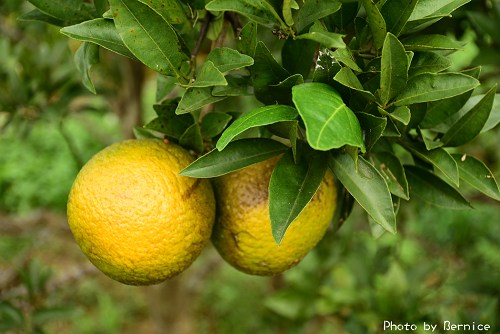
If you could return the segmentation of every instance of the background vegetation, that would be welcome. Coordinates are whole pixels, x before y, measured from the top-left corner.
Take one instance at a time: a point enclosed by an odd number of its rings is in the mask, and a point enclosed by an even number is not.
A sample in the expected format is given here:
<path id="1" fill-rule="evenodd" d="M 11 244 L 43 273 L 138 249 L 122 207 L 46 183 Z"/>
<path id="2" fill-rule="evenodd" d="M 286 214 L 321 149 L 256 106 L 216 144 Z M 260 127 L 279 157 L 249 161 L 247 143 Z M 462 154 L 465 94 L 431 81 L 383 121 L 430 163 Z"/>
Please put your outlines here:
<path id="1" fill-rule="evenodd" d="M 130 287 L 111 281 L 91 266 L 73 241 L 65 220 L 66 197 L 72 182 L 82 164 L 101 148 L 119 139 L 132 136 L 130 129 L 155 117 L 151 107 L 155 94 L 154 78 L 140 66 L 104 51 L 93 80 L 100 95 L 92 95 L 82 85 L 73 60 L 75 45 L 51 26 L 16 19 L 33 7 L 23 2 L 7 0 L 0 5 L 0 332 L 15 333 L 164 333 L 381 333 L 384 319 L 400 323 L 442 323 L 445 319 L 457 323 L 489 323 L 493 333 L 500 332 L 500 232 L 498 203 L 476 194 L 475 209 L 467 211 L 447 211 L 418 202 L 403 205 L 397 235 L 384 235 L 377 239 L 373 238 L 362 215 L 356 209 L 338 233 L 328 235 L 300 265 L 283 275 L 271 278 L 252 277 L 238 272 L 220 260 L 213 249 L 208 248 L 197 263 L 178 278 L 155 287 Z M 500 82 L 499 42 L 500 8 L 498 2 L 475 0 L 431 28 L 468 43 L 454 58 L 455 71 L 483 64 L 481 82 Z M 498 178 L 500 136 L 497 128 L 470 143 L 464 150 L 484 160 Z M 497 95 L 494 109 L 497 115 L 500 102 Z"/>

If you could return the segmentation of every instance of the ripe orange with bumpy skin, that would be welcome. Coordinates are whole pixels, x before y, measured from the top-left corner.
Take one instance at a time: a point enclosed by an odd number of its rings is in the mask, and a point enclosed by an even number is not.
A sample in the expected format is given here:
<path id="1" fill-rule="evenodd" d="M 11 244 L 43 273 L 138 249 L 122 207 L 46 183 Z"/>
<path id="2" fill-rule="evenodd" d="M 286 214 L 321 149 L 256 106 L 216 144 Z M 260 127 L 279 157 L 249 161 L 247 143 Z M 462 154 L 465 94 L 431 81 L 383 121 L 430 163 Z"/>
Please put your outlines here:
<path id="1" fill-rule="evenodd" d="M 194 160 L 189 153 L 178 145 L 151 139 L 129 140 L 114 144 L 97 153 L 80 171 L 70 191 L 67 208 L 69 225 L 76 241 L 92 263 L 108 276 L 123 283 L 133 285 L 146 285 L 158 283 L 183 271 L 195 260 L 209 240 L 215 216 L 215 202 L 213 192 L 209 181 L 181 176 L 178 172 Z"/>
<path id="2" fill-rule="evenodd" d="M 217 217 L 212 236 L 212 242 L 224 259 L 237 269 L 246 273 L 258 275 L 273 275 L 284 271 L 299 263 L 304 256 L 318 243 L 325 233 L 333 217 L 336 206 L 337 192 L 332 172 L 328 169 L 316 193 L 309 203 L 289 227 L 281 243 L 278 246 L 272 236 L 268 203 L 268 188 L 271 174 L 279 158 L 273 158 L 217 178 L 214 183 L 214 187 L 217 203 Z"/>

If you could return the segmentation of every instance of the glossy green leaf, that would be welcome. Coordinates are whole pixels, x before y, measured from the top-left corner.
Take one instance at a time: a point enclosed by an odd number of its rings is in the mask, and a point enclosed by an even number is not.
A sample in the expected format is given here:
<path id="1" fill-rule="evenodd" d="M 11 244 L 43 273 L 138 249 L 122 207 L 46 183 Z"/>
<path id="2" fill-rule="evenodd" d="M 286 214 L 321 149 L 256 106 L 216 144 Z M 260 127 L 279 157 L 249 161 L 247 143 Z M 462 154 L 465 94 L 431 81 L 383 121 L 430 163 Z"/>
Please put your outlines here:
<path id="1" fill-rule="evenodd" d="M 377 223 L 391 233 L 396 233 L 396 219 L 391 195 L 388 186 L 383 177 L 374 166 L 361 157 L 358 158 L 357 166 L 350 155 L 345 153 L 332 156 L 329 160 L 329 166 L 340 181 L 349 192 L 371 217 Z"/>
<path id="2" fill-rule="evenodd" d="M 421 30 L 427 27 L 445 17 L 449 17 L 452 12 L 463 5 L 469 2 L 471 0 L 419 0 L 405 27 L 405 32 L 413 32 Z"/>
<path id="3" fill-rule="evenodd" d="M 287 229 L 310 201 L 316 192 L 323 179 L 327 166 L 324 162 L 324 157 L 319 154 L 315 154 L 309 159 L 302 159 L 299 163 L 295 163 L 292 152 L 290 151 L 279 160 L 272 173 L 269 186 L 269 212 L 271 223 L 273 238 L 279 246 L 285 234 Z"/>
<path id="4" fill-rule="evenodd" d="M 183 147 L 191 149 L 199 153 L 203 153 L 203 141 L 199 124 L 198 123 L 194 123 L 186 129 L 186 131 L 180 136 L 179 140 L 179 144 Z"/>
<path id="5" fill-rule="evenodd" d="M 184 78 L 180 69 L 184 62 L 188 61 L 189 57 L 185 52 L 185 48 L 171 25 L 161 16 L 149 7 L 138 1 L 109 0 L 113 14 L 115 25 L 124 43 L 131 52 L 143 63 L 155 71 L 164 74 L 172 74 L 178 78 Z"/>
<path id="6" fill-rule="evenodd" d="M 283 121 L 288 121 L 296 119 L 298 115 L 297 111 L 291 107 L 283 105 L 271 105 L 258 108 L 246 113 L 234 121 L 223 133 L 218 141 L 216 146 L 218 150 L 223 150 L 230 142 L 230 141 L 243 132 L 250 128 L 267 125 Z"/>
<path id="7" fill-rule="evenodd" d="M 227 86 L 228 84 L 224 76 L 220 70 L 216 67 L 212 61 L 206 60 L 203 64 L 195 80 L 188 85 L 185 86 L 190 87 L 199 87 L 221 86 Z"/>
<path id="8" fill-rule="evenodd" d="M 206 4 L 205 9 L 212 11 L 229 11 L 236 12 L 250 19 L 251 20 L 268 27 L 272 27 L 275 25 L 281 26 L 285 24 L 270 3 L 265 0 L 243 0 L 239 1 L 225 0 L 213 0 Z"/>
<path id="9" fill-rule="evenodd" d="M 404 170 L 403 166 L 400 161 L 398 157 L 392 153 L 387 151 L 377 152 L 377 153 L 373 155 L 374 167 L 378 170 L 385 180 L 391 193 L 394 195 L 409 201 L 409 189 L 408 184 Z"/>
<path id="10" fill-rule="evenodd" d="M 254 58 L 255 62 L 251 68 L 251 72 L 256 98 L 265 104 L 275 104 L 279 98 L 273 89 L 270 88 L 271 85 L 276 85 L 278 84 L 290 76 L 290 75 L 274 58 L 269 50 L 262 41 L 257 44 Z"/>
<path id="11" fill-rule="evenodd" d="M 364 150 L 364 147 L 360 125 L 355 115 L 345 104 L 340 96 L 331 86 L 320 83 L 305 83 L 305 84 L 294 86 L 292 90 L 292 94 L 293 102 L 305 124 L 308 143 L 316 150 L 329 150 L 333 148 L 337 148 L 347 145 L 358 147 Z"/>
<path id="12" fill-rule="evenodd" d="M 136 58 L 125 45 L 122 40 L 112 20 L 100 18 L 87 21 L 74 25 L 65 27 L 60 30 L 61 33 L 69 37 L 82 41 L 95 43 L 109 50 L 130 58 Z"/>
<path id="13" fill-rule="evenodd" d="M 73 24 L 95 18 L 99 15 L 92 4 L 86 3 L 80 0 L 29 0 L 29 2 L 39 9 L 39 10 L 48 15 L 61 20 L 69 24 Z"/>
<path id="14" fill-rule="evenodd" d="M 447 16 L 461 6 L 469 2 L 471 0 L 419 0 L 412 13 L 409 19 L 411 21 L 417 20 L 429 17 Z"/>
<path id="15" fill-rule="evenodd" d="M 340 0 L 311 0 L 305 2 L 298 12 L 296 17 L 295 22 L 296 31 L 300 33 L 304 29 L 312 23 L 322 18 L 334 13 L 340 9 L 342 4 Z"/>
<path id="16" fill-rule="evenodd" d="M 185 91 L 179 104 L 176 111 L 177 114 L 182 114 L 192 112 L 197 110 L 201 108 L 206 105 L 220 101 L 226 98 L 223 96 L 215 96 L 211 94 L 212 87 L 203 87 L 199 88 L 195 87 L 193 88 L 189 88 Z"/>
<path id="17" fill-rule="evenodd" d="M 467 209 L 471 208 L 470 204 L 457 190 L 441 179 L 432 173 L 420 167 L 409 165 L 404 166 L 407 178 L 410 188 L 410 196 L 415 195 L 427 203 L 440 207 L 450 209 Z"/>
<path id="18" fill-rule="evenodd" d="M 232 75 L 226 75 L 225 80 L 227 81 L 227 85 L 223 86 L 217 86 L 213 87 L 212 92 L 212 96 L 218 96 L 222 97 L 227 96 L 235 96 L 252 95 L 252 92 L 250 84 L 250 76 Z"/>
<path id="19" fill-rule="evenodd" d="M 344 35 L 327 31 L 317 20 L 316 23 L 310 28 L 308 33 L 301 34 L 295 38 L 300 39 L 306 39 L 314 41 L 328 48 L 345 48 L 346 46 L 343 40 Z"/>
<path id="20" fill-rule="evenodd" d="M 386 23 L 376 4 L 371 0 L 361 0 L 362 3 L 367 13 L 367 18 L 369 26 L 373 36 L 373 40 L 375 45 L 378 49 L 382 48 L 387 32 Z"/>
<path id="21" fill-rule="evenodd" d="M 453 184 L 458 187 L 459 183 L 459 174 L 457 165 L 455 161 L 452 157 L 447 151 L 442 148 L 437 148 L 430 150 L 428 150 L 422 145 L 416 143 L 404 142 L 404 147 L 409 150 L 412 154 L 426 162 L 431 164 L 438 170 Z"/>
<path id="22" fill-rule="evenodd" d="M 90 71 L 91 67 L 99 62 L 99 46 L 92 43 L 84 42 L 78 49 L 75 54 L 75 63 L 77 68 L 80 73 L 82 78 L 82 82 L 87 89 L 96 95 L 95 87 L 90 76 Z"/>
<path id="23" fill-rule="evenodd" d="M 387 31 L 390 32 L 396 36 L 399 36 L 411 15 L 418 1 L 419 0 L 387 0 L 381 9 L 381 13 L 386 23 Z"/>
<path id="24" fill-rule="evenodd" d="M 195 123 L 193 116 L 190 114 L 176 115 L 175 112 L 177 105 L 176 103 L 168 103 L 164 104 L 158 104 L 153 106 L 158 116 L 158 117 L 154 119 L 144 126 L 147 129 L 153 130 L 163 134 L 170 138 L 179 139 L 191 125 Z"/>
<path id="25" fill-rule="evenodd" d="M 138 0 L 145 4 L 151 8 L 160 15 L 167 21 L 172 24 L 181 24 L 187 22 L 187 17 L 180 2 L 177 0 L 167 0 L 169 1 L 161 0 Z"/>
<path id="26" fill-rule="evenodd" d="M 384 132 L 387 125 L 387 117 L 378 117 L 368 113 L 362 112 L 357 114 L 358 119 L 362 127 L 364 134 L 364 138 L 367 152 L 371 150 L 371 149 L 380 138 Z"/>
<path id="27" fill-rule="evenodd" d="M 407 51 L 423 51 L 444 50 L 448 50 L 453 51 L 457 50 L 462 49 L 462 45 L 461 45 L 455 40 L 447 36 L 435 34 L 427 35 L 415 34 L 405 38 L 401 41 Z"/>
<path id="28" fill-rule="evenodd" d="M 462 145 L 470 141 L 479 134 L 486 123 L 489 117 L 492 108 L 496 90 L 496 85 L 490 89 L 478 103 L 454 124 L 451 126 L 441 139 L 444 146 L 454 147 Z"/>
<path id="29" fill-rule="evenodd" d="M 248 139 L 242 139 L 231 142 L 224 150 L 220 151 L 215 149 L 199 158 L 180 172 L 181 175 L 199 178 L 210 178 L 220 176 L 245 167 L 258 162 L 266 160 L 274 156 L 284 153 L 288 147 L 272 139 L 258 138 L 252 138 Z"/>
<path id="30" fill-rule="evenodd" d="M 394 102 L 395 106 L 407 105 L 438 100 L 455 96 L 464 93 L 473 89 L 479 85 L 479 81 L 473 77 L 460 73 L 441 73 L 437 74 L 425 73 L 414 77 L 409 80 L 405 88 L 396 98 Z"/>
<path id="31" fill-rule="evenodd" d="M 474 90 L 469 90 L 467 92 L 448 98 L 438 100 L 427 103 L 427 111 L 419 126 L 420 128 L 424 129 L 435 128 L 444 122 L 448 123 L 449 122 L 453 123 L 463 115 L 457 115 L 458 113 L 471 96 Z M 474 68 L 463 72 L 464 73 L 478 79 L 480 72 L 479 68 Z M 439 129 L 440 132 L 446 132 L 440 129 Z M 449 126 L 445 128 L 446 130 Z"/>
<path id="32" fill-rule="evenodd" d="M 60 27 L 63 27 L 71 24 L 70 22 L 66 22 L 63 20 L 56 18 L 45 13 L 37 8 L 23 14 L 17 18 L 20 21 L 36 21 L 45 23 Z"/>
<path id="33" fill-rule="evenodd" d="M 342 48 L 335 50 L 333 53 L 333 58 L 337 61 L 342 63 L 346 66 L 357 72 L 362 72 L 362 70 L 356 62 L 356 60 L 352 53 L 352 51 L 348 48 Z"/>
<path id="34" fill-rule="evenodd" d="M 240 53 L 248 55 L 252 58 L 254 56 L 257 43 L 257 25 L 254 21 L 249 21 L 241 30 L 238 37 L 237 44 L 237 49 Z"/>
<path id="35" fill-rule="evenodd" d="M 211 61 L 220 72 L 225 73 L 234 70 L 253 65 L 254 61 L 252 57 L 241 53 L 234 49 L 226 47 L 220 47 L 212 50 L 207 56 L 206 61 Z"/>
<path id="36" fill-rule="evenodd" d="M 296 10 L 300 8 L 298 4 L 295 0 L 285 0 L 283 1 L 282 14 L 286 24 L 289 26 L 293 26 L 294 24 L 293 12 L 292 9 Z"/>
<path id="37" fill-rule="evenodd" d="M 201 124 L 201 132 L 204 138 L 212 138 L 220 134 L 226 127 L 232 118 L 232 116 L 228 114 L 220 112 L 210 112 L 203 117 Z"/>
<path id="38" fill-rule="evenodd" d="M 409 75 L 410 77 L 418 75 L 424 73 L 437 73 L 447 69 L 451 66 L 451 60 L 434 52 L 416 52 L 413 58 L 409 71 Z"/>
<path id="39" fill-rule="evenodd" d="M 385 105 L 402 91 L 406 85 L 408 77 L 408 73 L 409 61 L 404 48 L 395 35 L 388 33 L 384 41 L 382 51 L 381 66 L 380 89 L 380 96 L 381 102 Z"/>
<path id="40" fill-rule="evenodd" d="M 396 107 L 392 112 L 388 113 L 389 117 L 403 124 L 404 125 L 408 125 L 411 119 L 411 114 L 410 109 L 406 106 L 399 106 L 401 107 Z"/>
<path id="41" fill-rule="evenodd" d="M 347 67 L 343 67 L 334 77 L 334 79 L 341 84 L 360 93 L 362 96 L 371 101 L 375 101 L 375 96 L 371 92 L 364 89 L 361 83 L 358 78 L 351 69 Z"/>
<path id="42" fill-rule="evenodd" d="M 488 196 L 500 202 L 500 192 L 499 187 L 492 172 L 489 169 L 483 162 L 472 156 L 457 154 L 451 154 L 457 163 L 459 169 L 460 179 L 466 182 L 479 191 Z"/>

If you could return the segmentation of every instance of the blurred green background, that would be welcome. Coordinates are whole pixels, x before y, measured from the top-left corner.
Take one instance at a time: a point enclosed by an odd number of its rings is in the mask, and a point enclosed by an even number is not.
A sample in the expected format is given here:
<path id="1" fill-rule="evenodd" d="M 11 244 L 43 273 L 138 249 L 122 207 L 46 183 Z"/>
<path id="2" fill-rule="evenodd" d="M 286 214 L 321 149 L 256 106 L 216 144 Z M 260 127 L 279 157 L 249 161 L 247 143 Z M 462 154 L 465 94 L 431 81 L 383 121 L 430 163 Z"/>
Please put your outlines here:
<path id="1" fill-rule="evenodd" d="M 208 247 L 199 260 L 178 278 L 153 287 L 129 287 L 108 279 L 90 264 L 73 241 L 65 216 L 66 199 L 72 182 L 82 164 L 98 151 L 111 143 L 130 136 L 134 124 L 141 124 L 154 116 L 151 109 L 155 96 L 155 77 L 133 64 L 108 52 L 101 52 L 101 64 L 96 66 L 93 76 L 99 96 L 85 91 L 73 61 L 73 54 L 77 45 L 60 34 L 56 27 L 16 19 L 32 7 L 22 1 L 6 0 L 0 6 L 0 333 L 331 333 L 383 333 L 383 322 L 416 324 L 423 334 L 423 322 L 442 325 L 445 320 L 461 324 L 484 323 L 491 325 L 490 333 L 500 333 L 500 205 L 470 190 L 467 195 L 474 200 L 475 209 L 467 211 L 446 211 L 415 200 L 401 207 L 397 236 L 385 235 L 377 239 L 372 237 L 365 217 L 358 207 L 337 234 L 330 233 L 297 267 L 282 275 L 270 278 L 253 277 L 238 272 L 223 262 L 212 248 Z M 483 64 L 481 80 L 488 87 L 500 81 L 500 45 L 499 41 L 500 21 L 486 1 L 476 0 L 465 6 L 452 18 L 443 20 L 433 28 L 469 43 L 454 59 L 454 70 Z M 498 177 L 500 135 L 497 127 L 462 149 L 484 160 Z"/>

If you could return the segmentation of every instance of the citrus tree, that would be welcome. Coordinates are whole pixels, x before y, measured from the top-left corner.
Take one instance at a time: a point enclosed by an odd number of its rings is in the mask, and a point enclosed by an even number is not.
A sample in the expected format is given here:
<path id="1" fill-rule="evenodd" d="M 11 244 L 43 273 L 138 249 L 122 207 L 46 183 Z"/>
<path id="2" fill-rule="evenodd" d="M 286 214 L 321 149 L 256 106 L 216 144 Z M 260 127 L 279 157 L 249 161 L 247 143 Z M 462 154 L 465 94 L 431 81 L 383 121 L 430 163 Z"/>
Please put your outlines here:
<path id="1" fill-rule="evenodd" d="M 20 17 L 60 26 L 62 34 L 82 42 L 75 54 L 75 61 L 85 87 L 97 94 L 91 72 L 101 53 L 110 51 L 142 64 L 157 76 L 155 111 L 158 117 L 134 130 L 137 137 L 157 137 L 180 145 L 196 154 L 197 159 L 181 171 L 182 176 L 212 179 L 280 155 L 270 177 L 268 202 L 272 236 L 276 244 L 280 244 L 289 228 L 314 196 L 327 173 L 334 172 L 339 196 L 329 206 L 335 207 L 334 228 L 340 227 L 356 203 L 363 207 L 374 235 L 397 232 L 396 217 L 401 203 L 415 198 L 450 209 L 466 209 L 472 206 L 461 190 L 465 184 L 496 200 L 500 200 L 500 192 L 493 173 L 478 158 L 461 153 L 458 148 L 498 125 L 497 85 L 483 86 L 479 80 L 482 68 L 476 67 L 457 72 L 451 71 L 453 54 L 463 49 L 464 45 L 451 37 L 436 33 L 429 28 L 470 1 L 466 0 L 288 0 L 283 1 L 189 0 L 96 0 L 92 2 L 77 0 L 29 0 L 36 8 Z"/>

